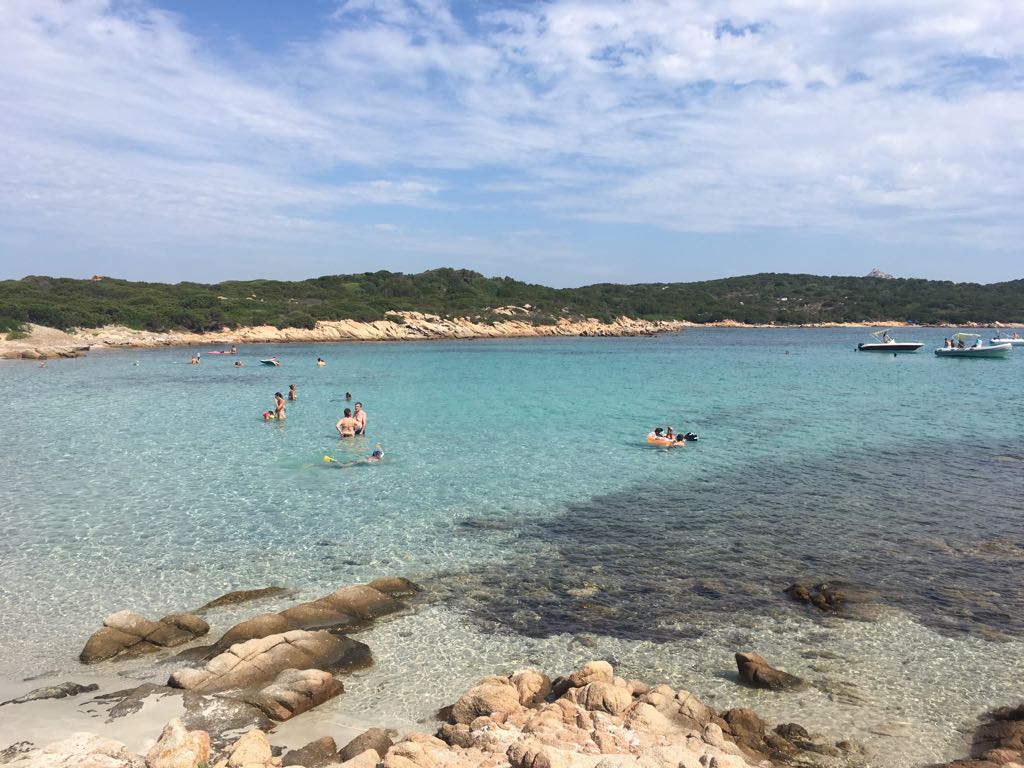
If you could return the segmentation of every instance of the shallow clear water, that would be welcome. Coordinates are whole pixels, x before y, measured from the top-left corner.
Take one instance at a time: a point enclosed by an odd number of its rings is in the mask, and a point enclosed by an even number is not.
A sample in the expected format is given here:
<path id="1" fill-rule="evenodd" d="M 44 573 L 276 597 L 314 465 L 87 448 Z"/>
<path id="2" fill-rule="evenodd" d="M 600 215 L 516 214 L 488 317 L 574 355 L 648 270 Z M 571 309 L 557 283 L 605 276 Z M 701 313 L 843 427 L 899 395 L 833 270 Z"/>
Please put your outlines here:
<path id="1" fill-rule="evenodd" d="M 366 633 L 379 664 L 355 679 L 337 705 L 412 721 L 427 716 L 481 674 L 533 662 L 557 674 L 585 657 L 614 657 L 631 676 L 685 686 L 718 707 L 750 704 L 767 716 L 902 751 L 901 765 L 941 758 L 962 748 L 959 734 L 981 710 L 1019 697 L 1024 626 L 1022 497 L 1024 493 L 1023 353 L 1001 360 L 937 360 L 942 330 L 906 331 L 927 346 L 912 356 L 853 352 L 864 333 L 844 330 L 705 330 L 658 338 L 526 340 L 248 347 L 237 358 L 207 356 L 193 367 L 186 349 L 99 353 L 79 360 L 0 364 L 13 415 L 3 438 L 9 465 L 0 493 L 0 676 L 75 670 L 77 651 L 106 614 L 127 607 L 153 616 L 193 608 L 230 589 L 285 584 L 310 596 L 382 575 L 403 574 L 427 584 L 436 604 Z M 781 667 L 821 684 L 803 693 L 780 696 L 740 689 L 731 678 L 735 650 L 757 650 Z M 793 582 L 848 581 L 862 621 L 829 618 L 791 602 L 780 591 Z M 346 389 L 367 406 L 370 438 L 341 441 L 333 430 Z M 700 433 L 701 442 L 670 451 L 648 447 L 642 437 L 654 425 Z M 284 424 L 264 423 L 259 416 L 293 382 L 300 393 Z M 379 440 L 388 454 L 384 464 L 340 469 L 324 465 L 324 454 L 343 460 L 365 456 Z M 284 362 L 279 369 L 257 364 L 272 353 Z"/>

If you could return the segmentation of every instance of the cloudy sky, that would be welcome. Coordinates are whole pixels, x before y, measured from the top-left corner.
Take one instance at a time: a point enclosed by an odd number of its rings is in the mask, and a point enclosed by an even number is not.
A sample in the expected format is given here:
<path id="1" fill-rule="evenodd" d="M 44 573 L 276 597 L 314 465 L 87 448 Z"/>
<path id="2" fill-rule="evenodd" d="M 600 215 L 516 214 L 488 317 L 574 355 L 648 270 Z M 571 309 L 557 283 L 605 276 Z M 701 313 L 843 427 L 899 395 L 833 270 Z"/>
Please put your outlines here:
<path id="1" fill-rule="evenodd" d="M 861 274 L 876 266 L 899 275 L 987 282 L 1024 277 L 1024 3 L 1004 0 L 581 0 L 336 0 L 130 0 L 3 0 L 0 4 L 0 276 L 104 274 L 161 281 L 304 277 L 381 269 L 411 271 L 450 265 L 560 286 L 590 283 L 693 280 L 766 271 Z"/>

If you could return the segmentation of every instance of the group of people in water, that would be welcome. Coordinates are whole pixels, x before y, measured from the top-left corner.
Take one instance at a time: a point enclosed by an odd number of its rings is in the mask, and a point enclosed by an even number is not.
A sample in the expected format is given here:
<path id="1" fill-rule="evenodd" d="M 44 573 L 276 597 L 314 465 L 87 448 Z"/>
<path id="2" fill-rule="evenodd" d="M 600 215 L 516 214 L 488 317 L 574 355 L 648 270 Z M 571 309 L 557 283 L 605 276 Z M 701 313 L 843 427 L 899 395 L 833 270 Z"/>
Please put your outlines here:
<path id="1" fill-rule="evenodd" d="M 344 408 L 343 415 L 337 422 L 335 427 L 340 437 L 344 438 L 362 436 L 366 436 L 368 417 L 362 402 L 353 402 L 353 408 Z M 285 421 L 287 417 L 287 403 L 298 401 L 297 388 L 295 384 L 290 384 L 286 395 L 279 391 L 274 393 L 274 406 L 262 413 L 263 421 Z M 370 455 L 353 461 L 340 462 L 328 456 L 324 456 L 324 461 L 336 467 L 348 467 L 361 464 L 381 462 L 384 455 L 381 445 L 377 443 Z M 345 402 L 352 402 L 354 398 L 350 392 L 345 392 L 344 397 Z M 319 356 L 316 362 L 317 367 L 324 367 L 327 363 Z"/>
<path id="2" fill-rule="evenodd" d="M 674 433 L 672 426 L 668 426 L 667 430 L 661 427 L 656 427 L 648 434 L 646 439 L 649 444 L 658 445 L 668 447 L 676 446 L 680 447 L 684 446 L 687 442 L 695 441 L 699 439 L 697 435 L 691 432 L 687 432 L 678 434 Z"/>

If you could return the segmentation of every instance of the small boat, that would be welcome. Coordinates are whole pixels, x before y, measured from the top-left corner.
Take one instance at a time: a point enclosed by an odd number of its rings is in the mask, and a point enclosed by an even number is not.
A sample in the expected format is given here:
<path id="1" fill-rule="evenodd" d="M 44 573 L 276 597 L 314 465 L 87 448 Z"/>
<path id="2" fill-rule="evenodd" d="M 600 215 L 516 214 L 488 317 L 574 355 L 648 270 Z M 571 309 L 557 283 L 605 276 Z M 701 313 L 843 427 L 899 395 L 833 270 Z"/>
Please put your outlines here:
<path id="1" fill-rule="evenodd" d="M 934 349 L 936 355 L 942 357 L 1000 358 L 1005 356 L 1012 350 L 1012 345 L 1008 343 L 994 344 L 983 346 L 979 334 L 967 333 L 955 333 L 952 338 L 953 346 Z M 972 338 L 976 340 L 973 345 L 967 347 L 967 342 Z"/>
<path id="2" fill-rule="evenodd" d="M 870 335 L 879 340 L 876 342 L 862 343 L 858 344 L 857 351 L 902 352 L 914 352 L 923 346 L 924 342 L 897 342 L 890 334 L 888 330 L 874 332 Z"/>
<path id="3" fill-rule="evenodd" d="M 1006 337 L 992 338 L 990 341 L 991 344 L 1009 344 L 1012 346 L 1024 346 L 1024 338 L 1021 337 L 1020 333 L 1015 332 L 1010 336 Z"/>
<path id="4" fill-rule="evenodd" d="M 281 365 L 280 361 L 276 358 L 270 358 L 268 359 L 263 359 L 259 361 L 263 364 L 270 366 L 279 366 Z"/>

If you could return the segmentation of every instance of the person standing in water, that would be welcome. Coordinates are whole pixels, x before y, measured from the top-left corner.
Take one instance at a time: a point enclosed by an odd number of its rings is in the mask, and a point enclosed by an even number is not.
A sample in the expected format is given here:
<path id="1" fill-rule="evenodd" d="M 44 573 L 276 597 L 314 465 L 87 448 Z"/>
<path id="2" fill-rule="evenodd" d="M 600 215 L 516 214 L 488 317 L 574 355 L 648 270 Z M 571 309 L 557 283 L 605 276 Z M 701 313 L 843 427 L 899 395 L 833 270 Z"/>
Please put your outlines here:
<path id="1" fill-rule="evenodd" d="M 361 402 L 355 402 L 355 411 L 353 415 L 354 418 L 358 424 L 355 434 L 365 436 L 366 432 L 367 416 L 366 412 L 363 410 Z"/>
<path id="2" fill-rule="evenodd" d="M 296 385 L 294 384 L 289 385 L 288 400 L 291 401 L 296 401 L 297 399 Z"/>
<path id="3" fill-rule="evenodd" d="M 277 420 L 282 421 L 286 418 L 285 408 L 286 409 L 284 396 L 279 392 L 275 392 L 275 413 Z"/>
<path id="4" fill-rule="evenodd" d="M 343 413 L 343 417 L 335 424 L 340 437 L 351 437 L 355 436 L 358 423 L 356 419 L 354 418 L 350 409 L 346 408 Z"/>

